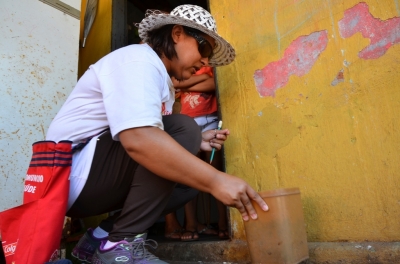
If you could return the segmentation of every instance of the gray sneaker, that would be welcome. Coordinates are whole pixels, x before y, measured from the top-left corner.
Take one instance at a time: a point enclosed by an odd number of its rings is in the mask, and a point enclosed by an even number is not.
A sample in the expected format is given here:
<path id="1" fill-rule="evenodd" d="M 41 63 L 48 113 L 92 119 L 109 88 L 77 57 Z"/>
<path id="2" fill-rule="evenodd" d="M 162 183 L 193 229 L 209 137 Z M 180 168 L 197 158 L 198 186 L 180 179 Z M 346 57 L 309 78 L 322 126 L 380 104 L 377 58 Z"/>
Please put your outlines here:
<path id="1" fill-rule="evenodd" d="M 106 250 L 103 249 L 106 242 L 102 242 L 102 243 L 93 256 L 92 264 L 122 264 L 120 263 L 129 264 L 166 264 L 168 263 L 163 261 L 148 251 L 145 246 L 149 246 L 155 249 L 157 246 L 157 242 L 153 240 L 145 240 L 141 237 L 136 236 L 130 243 L 128 238 L 120 242 L 111 248 Z"/>
<path id="2" fill-rule="evenodd" d="M 81 261 L 91 263 L 93 254 L 94 254 L 96 250 L 100 245 L 102 241 L 107 242 L 107 237 L 99 239 L 93 236 L 93 229 L 89 228 L 85 234 L 82 237 L 73 249 L 71 253 L 71 255 Z"/>

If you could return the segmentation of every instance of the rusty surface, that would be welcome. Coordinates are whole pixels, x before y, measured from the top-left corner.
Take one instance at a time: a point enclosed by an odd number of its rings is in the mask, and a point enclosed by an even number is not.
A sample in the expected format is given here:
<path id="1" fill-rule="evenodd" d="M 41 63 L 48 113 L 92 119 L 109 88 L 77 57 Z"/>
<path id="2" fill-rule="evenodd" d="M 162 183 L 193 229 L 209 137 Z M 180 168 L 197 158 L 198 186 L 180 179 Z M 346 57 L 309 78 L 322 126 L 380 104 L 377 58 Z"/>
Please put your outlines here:
<path id="1" fill-rule="evenodd" d="M 0 211 L 17 205 L 22 202 L 23 183 L 31 155 L 31 144 L 45 138 L 46 129 L 76 83 L 77 79 L 79 20 L 69 16 L 39 1 L 21 0 L 23 1 L 6 1 L 0 7 L 0 33 L 2 37 L 0 44 L 0 106 L 0 160 Z M 64 0 L 62 1 L 79 9 L 79 0 Z"/>

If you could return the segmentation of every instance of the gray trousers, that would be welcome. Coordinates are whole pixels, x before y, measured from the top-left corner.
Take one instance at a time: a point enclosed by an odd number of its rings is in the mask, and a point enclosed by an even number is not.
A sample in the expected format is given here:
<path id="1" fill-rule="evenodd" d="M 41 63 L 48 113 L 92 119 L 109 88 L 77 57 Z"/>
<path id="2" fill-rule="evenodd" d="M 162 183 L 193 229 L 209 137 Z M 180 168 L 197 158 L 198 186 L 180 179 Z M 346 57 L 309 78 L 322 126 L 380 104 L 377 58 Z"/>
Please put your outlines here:
<path id="1" fill-rule="evenodd" d="M 98 139 L 90 172 L 86 183 L 82 191 L 73 205 L 67 213 L 68 216 L 80 218 L 97 215 L 117 210 L 121 210 L 116 219 L 112 219 L 113 225 L 111 230 L 107 230 L 110 226 L 110 219 L 106 219 L 100 226 L 109 232 L 109 240 L 117 242 L 127 237 L 132 237 L 143 232 L 153 225 L 161 216 L 177 210 L 197 195 L 199 191 L 157 176 L 133 160 L 126 152 L 119 141 L 112 140 L 110 132 L 106 132 Z M 201 141 L 201 132 L 196 122 L 188 116 L 178 114 L 163 117 L 164 130 L 181 145 L 193 155 L 198 153 Z"/>

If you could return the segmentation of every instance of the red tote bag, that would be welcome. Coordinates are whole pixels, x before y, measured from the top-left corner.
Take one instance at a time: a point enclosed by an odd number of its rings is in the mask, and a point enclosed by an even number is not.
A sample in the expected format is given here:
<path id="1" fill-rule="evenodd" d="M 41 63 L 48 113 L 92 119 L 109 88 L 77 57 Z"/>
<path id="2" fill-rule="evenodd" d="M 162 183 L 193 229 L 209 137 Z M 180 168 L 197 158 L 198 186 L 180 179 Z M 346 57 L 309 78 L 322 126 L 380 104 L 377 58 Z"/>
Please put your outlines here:
<path id="1" fill-rule="evenodd" d="M 51 141 L 41 141 L 32 144 L 33 152 L 32 157 L 25 180 L 23 205 L 0 212 L 0 228 L 3 251 L 4 252 L 7 264 L 42 264 L 51 260 L 58 254 L 67 205 L 69 190 L 69 178 L 72 161 L 71 141 L 61 141 L 58 143 Z"/>

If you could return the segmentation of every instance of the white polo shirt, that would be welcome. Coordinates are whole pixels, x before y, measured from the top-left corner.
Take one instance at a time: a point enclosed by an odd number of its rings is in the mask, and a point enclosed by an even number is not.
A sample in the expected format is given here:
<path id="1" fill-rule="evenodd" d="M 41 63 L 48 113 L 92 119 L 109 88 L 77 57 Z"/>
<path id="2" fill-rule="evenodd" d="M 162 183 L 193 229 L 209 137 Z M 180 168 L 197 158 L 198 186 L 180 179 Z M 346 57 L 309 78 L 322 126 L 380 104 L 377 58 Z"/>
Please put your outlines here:
<path id="1" fill-rule="evenodd" d="M 107 55 L 91 66 L 80 79 L 68 98 L 52 122 L 47 132 L 46 139 L 58 142 L 62 140 L 71 140 L 74 146 L 81 140 L 97 134 L 109 127 L 114 140 L 119 140 L 118 134 L 122 131 L 131 128 L 147 126 L 152 126 L 163 129 L 162 114 L 172 114 L 172 107 L 175 99 L 173 85 L 164 65 L 156 53 L 146 44 L 132 45 L 117 50 Z M 68 208 L 72 206 L 86 182 L 92 162 L 98 136 L 95 136 L 84 149 L 75 153 L 73 157 L 70 179 L 70 190 Z"/>

